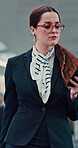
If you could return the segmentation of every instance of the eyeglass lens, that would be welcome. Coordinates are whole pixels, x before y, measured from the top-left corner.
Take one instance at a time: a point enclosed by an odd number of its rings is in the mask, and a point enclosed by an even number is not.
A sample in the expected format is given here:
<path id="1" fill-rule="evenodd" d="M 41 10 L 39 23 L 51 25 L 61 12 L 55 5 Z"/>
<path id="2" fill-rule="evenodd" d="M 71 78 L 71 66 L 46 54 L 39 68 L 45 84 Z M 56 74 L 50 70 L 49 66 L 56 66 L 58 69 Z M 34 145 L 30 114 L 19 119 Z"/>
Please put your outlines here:
<path id="1" fill-rule="evenodd" d="M 63 31 L 63 27 L 64 29 L 63 25 L 57 24 L 54 25 L 50 24 L 45 24 L 44 29 L 45 27 L 46 31 L 49 31 L 54 29 L 54 28 L 58 31 Z"/>

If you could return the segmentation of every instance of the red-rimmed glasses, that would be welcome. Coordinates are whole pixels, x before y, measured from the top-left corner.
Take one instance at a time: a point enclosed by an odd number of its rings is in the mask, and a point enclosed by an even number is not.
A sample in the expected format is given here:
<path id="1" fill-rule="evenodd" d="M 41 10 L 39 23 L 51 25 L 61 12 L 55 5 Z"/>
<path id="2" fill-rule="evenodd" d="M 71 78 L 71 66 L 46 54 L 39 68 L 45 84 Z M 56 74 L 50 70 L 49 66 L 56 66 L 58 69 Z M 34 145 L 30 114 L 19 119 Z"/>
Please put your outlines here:
<path id="1" fill-rule="evenodd" d="M 57 32 L 62 32 L 64 29 L 65 25 L 59 23 L 55 23 L 54 25 L 51 23 L 46 23 L 42 25 L 37 25 L 37 27 L 42 27 L 45 31 L 50 32 L 55 28 Z"/>

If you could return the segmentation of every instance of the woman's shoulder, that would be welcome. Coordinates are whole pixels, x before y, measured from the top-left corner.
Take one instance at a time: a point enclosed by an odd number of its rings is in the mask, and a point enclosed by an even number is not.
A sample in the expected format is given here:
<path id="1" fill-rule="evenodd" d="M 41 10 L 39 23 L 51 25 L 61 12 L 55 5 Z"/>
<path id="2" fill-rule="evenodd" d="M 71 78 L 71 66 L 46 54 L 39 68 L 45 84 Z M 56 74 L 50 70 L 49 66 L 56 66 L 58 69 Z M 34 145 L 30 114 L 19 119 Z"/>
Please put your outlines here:
<path id="1" fill-rule="evenodd" d="M 78 66 L 78 58 L 69 50 L 63 47 L 62 45 L 58 44 L 56 47 L 56 54 L 60 64 L 61 72 L 62 76 L 66 83 L 68 82 L 70 78 L 73 74 L 74 73 Z"/>
<path id="2" fill-rule="evenodd" d="M 71 52 L 71 49 L 68 49 L 61 45 L 62 44 L 57 44 L 58 51 L 59 49 L 61 53 L 62 52 L 63 55 L 64 53 L 66 57 L 67 56 L 73 57 L 77 59 L 78 59 L 76 56 L 77 55 L 73 55 L 75 54 Z"/>
<path id="3" fill-rule="evenodd" d="M 71 52 L 72 51 L 64 47 L 60 44 L 57 44 L 56 50 L 57 48 L 56 53 L 59 57 L 59 54 L 62 58 L 63 59 L 67 60 L 65 61 L 69 61 L 76 62 L 74 64 L 77 62 L 78 65 L 78 57 L 75 56 L 77 55 L 75 55 Z"/>
<path id="4" fill-rule="evenodd" d="M 22 61 L 24 58 L 25 57 L 30 56 L 32 49 L 33 48 L 30 49 L 27 51 L 21 54 L 15 56 L 8 59 L 7 63 L 9 63 L 13 66 L 17 65 L 22 62 Z"/>

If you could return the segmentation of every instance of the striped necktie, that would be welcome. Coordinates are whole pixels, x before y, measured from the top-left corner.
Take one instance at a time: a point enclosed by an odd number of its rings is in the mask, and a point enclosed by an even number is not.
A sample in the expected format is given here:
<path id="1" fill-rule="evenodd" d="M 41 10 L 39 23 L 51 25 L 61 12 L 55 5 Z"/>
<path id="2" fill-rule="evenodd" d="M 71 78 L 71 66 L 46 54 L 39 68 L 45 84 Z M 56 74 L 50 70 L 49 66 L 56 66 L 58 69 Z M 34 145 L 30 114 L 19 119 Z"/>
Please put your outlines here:
<path id="1" fill-rule="evenodd" d="M 41 96 L 44 103 L 46 103 L 49 97 L 51 88 L 51 73 L 49 64 L 48 60 L 52 55 L 53 51 L 51 50 L 45 57 L 42 53 L 41 55 L 36 49 L 36 53 L 34 50 L 33 53 L 35 55 L 36 55 L 32 61 L 30 66 L 30 70 L 31 74 L 33 80 L 37 80 L 36 81 L 41 79 L 41 84 L 42 82 L 41 87 Z"/>

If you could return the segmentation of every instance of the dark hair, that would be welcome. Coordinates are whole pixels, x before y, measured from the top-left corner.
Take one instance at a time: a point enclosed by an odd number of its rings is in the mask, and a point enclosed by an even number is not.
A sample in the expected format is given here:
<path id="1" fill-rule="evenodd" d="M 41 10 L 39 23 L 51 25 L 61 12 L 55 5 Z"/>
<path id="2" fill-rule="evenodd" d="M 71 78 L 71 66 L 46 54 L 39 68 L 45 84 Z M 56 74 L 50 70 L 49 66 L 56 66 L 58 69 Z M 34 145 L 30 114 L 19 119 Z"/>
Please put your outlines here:
<path id="1" fill-rule="evenodd" d="M 41 18 L 41 15 L 47 12 L 52 12 L 52 11 L 58 14 L 59 20 L 61 22 L 60 16 L 58 12 L 52 7 L 48 6 L 40 6 L 36 8 L 30 13 L 30 18 L 29 16 L 30 22 L 29 23 L 31 27 L 32 25 L 35 29 L 37 26 L 37 25 Z"/>

